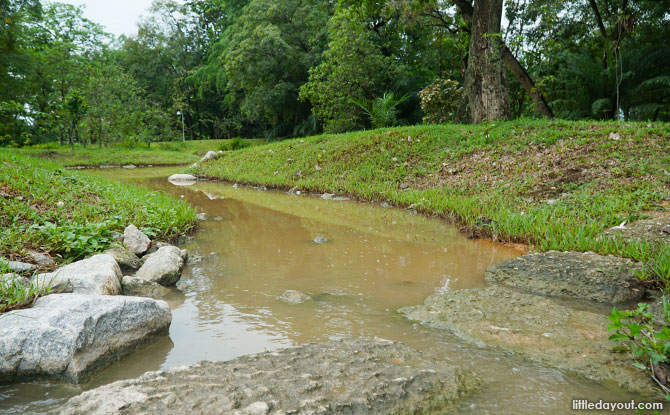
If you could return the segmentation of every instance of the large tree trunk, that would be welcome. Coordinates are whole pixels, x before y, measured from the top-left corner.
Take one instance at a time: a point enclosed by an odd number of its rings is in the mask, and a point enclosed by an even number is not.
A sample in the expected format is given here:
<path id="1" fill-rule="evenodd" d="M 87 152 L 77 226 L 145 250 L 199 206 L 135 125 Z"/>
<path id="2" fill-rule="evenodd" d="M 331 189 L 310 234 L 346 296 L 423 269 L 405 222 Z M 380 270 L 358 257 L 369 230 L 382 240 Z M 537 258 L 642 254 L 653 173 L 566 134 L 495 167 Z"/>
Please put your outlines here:
<path id="1" fill-rule="evenodd" d="M 503 59 L 511 71 L 515 76 L 532 99 L 535 109 L 539 113 L 549 118 L 554 118 L 553 112 L 549 106 L 543 94 L 537 91 L 533 80 L 525 69 L 509 49 L 505 46 L 503 50 Z M 472 5 L 471 0 L 453 0 L 460 10 L 466 21 L 472 23 L 472 18 L 474 11 Z"/>
<path id="2" fill-rule="evenodd" d="M 504 120 L 509 118 L 509 92 L 505 77 L 503 54 L 504 47 L 501 37 L 501 22 L 503 7 L 503 0 L 475 0 L 472 21 L 472 28 L 469 49 L 468 67 L 465 76 L 465 93 L 467 120 L 472 123 L 478 123 L 482 121 Z"/>

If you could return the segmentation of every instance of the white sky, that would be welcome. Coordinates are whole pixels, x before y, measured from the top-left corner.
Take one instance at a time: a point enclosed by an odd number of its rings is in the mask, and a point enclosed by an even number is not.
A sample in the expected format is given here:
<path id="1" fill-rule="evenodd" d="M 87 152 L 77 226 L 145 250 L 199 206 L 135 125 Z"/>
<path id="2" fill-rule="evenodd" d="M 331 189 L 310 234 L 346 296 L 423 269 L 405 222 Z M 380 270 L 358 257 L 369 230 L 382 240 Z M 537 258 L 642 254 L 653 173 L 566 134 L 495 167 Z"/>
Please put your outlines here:
<path id="1" fill-rule="evenodd" d="M 129 35 L 137 33 L 137 25 L 140 15 L 145 15 L 153 0 L 55 0 L 59 2 L 71 4 L 79 6 L 84 5 L 84 16 L 88 19 L 104 26 L 106 31 L 118 36 L 122 34 Z"/>

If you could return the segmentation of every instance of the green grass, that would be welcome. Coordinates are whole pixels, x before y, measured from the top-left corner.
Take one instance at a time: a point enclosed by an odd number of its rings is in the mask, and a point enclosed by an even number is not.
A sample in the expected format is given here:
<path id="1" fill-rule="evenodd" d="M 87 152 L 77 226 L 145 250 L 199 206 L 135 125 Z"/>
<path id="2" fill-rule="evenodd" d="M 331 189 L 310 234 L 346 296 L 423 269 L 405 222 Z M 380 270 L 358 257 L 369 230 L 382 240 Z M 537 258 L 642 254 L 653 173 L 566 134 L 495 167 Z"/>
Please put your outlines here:
<path id="1" fill-rule="evenodd" d="M 51 291 L 51 287 L 39 287 L 36 282 L 27 279 L 17 275 L 13 275 L 12 277 L 0 278 L 0 318 L 2 313 L 8 312 L 13 310 L 31 307 L 40 296 L 48 295 Z M 0 277 L 8 271 L 0 268 Z"/>
<path id="2" fill-rule="evenodd" d="M 65 170 L 57 164 L 19 154 L 13 150 L 0 150 L 0 256 L 10 259 L 25 260 L 27 250 L 32 249 L 50 254 L 59 262 L 67 262 L 105 249 L 113 243 L 114 232 L 121 232 L 128 224 L 133 223 L 153 238 L 170 239 L 191 230 L 195 225 L 195 212 L 191 207 L 160 192 L 153 192 L 147 189 Z"/>
<path id="3" fill-rule="evenodd" d="M 630 222 L 654 212 L 667 215 L 670 193 L 670 124 L 548 121 L 518 121 L 473 126 L 465 125 L 413 126 L 289 140 L 227 153 L 218 160 L 206 163 L 192 170 L 197 174 L 238 182 L 282 188 L 297 186 L 304 190 L 345 194 L 367 200 L 384 201 L 452 219 L 476 236 L 489 236 L 497 240 L 528 243 L 538 250 L 559 250 L 592 251 L 632 258 L 650 264 L 649 272 L 666 290 L 670 288 L 670 256 L 667 248 L 603 237 L 604 230 L 625 220 Z"/>
<path id="4" fill-rule="evenodd" d="M 105 166 L 140 165 L 165 165 L 188 164 L 196 162 L 208 151 L 212 150 L 216 151 L 227 146 L 231 140 L 193 140 L 195 141 L 178 142 L 153 143 L 150 148 L 140 145 L 133 147 L 128 147 L 120 145 L 111 145 L 101 148 L 90 145 L 86 147 L 76 145 L 73 150 L 68 146 L 51 143 L 18 149 L 6 150 L 56 162 L 67 167 Z M 265 143 L 266 139 L 243 139 L 239 141 L 245 145 L 256 145 Z"/>

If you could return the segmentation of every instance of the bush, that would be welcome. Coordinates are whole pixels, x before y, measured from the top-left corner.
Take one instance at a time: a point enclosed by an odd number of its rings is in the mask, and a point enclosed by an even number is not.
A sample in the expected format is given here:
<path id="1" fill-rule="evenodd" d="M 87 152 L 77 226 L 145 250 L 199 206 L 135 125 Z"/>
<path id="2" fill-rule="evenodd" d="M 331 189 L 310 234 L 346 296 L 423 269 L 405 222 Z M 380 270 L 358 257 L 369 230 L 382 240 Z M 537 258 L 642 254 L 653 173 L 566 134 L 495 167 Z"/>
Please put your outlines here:
<path id="1" fill-rule="evenodd" d="M 453 120 L 459 105 L 462 94 L 462 88 L 460 88 L 458 82 L 448 79 L 437 79 L 420 91 L 419 95 L 421 99 L 421 108 L 424 113 L 424 122 L 430 124 L 442 124 Z"/>
<path id="2" fill-rule="evenodd" d="M 623 350 L 631 353 L 636 362 L 634 366 L 647 372 L 656 382 L 666 394 L 670 395 L 670 389 L 668 389 L 668 373 L 670 373 L 670 305 L 664 295 L 662 301 L 663 327 L 656 327 L 654 323 L 654 315 L 651 311 L 649 304 L 641 303 L 636 310 L 620 311 L 615 307 L 608 318 L 611 322 L 608 329 L 615 332 L 609 339 L 615 342 L 624 342 Z"/>
<path id="3" fill-rule="evenodd" d="M 250 146 L 250 143 L 245 141 L 239 137 L 235 137 L 219 145 L 219 150 L 228 151 L 232 151 L 242 149 Z"/>
<path id="4" fill-rule="evenodd" d="M 397 107 L 409 98 L 409 95 L 405 94 L 401 96 L 392 93 L 384 93 L 382 97 L 378 97 L 371 101 L 364 99 L 357 100 L 355 99 L 350 99 L 349 101 L 358 106 L 368 115 L 371 124 L 373 128 L 378 128 L 394 126 L 397 122 Z"/>
<path id="5" fill-rule="evenodd" d="M 160 142 L 157 144 L 157 148 L 161 150 L 178 151 L 183 151 L 186 147 L 183 141 L 175 141 L 173 142 Z"/>

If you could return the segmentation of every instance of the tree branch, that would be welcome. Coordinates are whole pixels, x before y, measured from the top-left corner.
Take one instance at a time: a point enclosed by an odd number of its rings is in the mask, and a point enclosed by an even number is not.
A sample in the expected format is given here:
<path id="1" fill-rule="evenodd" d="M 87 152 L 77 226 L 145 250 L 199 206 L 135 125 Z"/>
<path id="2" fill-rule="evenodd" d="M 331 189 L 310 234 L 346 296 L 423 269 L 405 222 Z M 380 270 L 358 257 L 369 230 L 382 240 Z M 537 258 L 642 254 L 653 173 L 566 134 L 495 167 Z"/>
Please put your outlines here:
<path id="1" fill-rule="evenodd" d="M 596 3 L 595 0 L 589 0 L 590 5 L 594 12 L 596 18 L 596 22 L 603 38 L 607 39 L 609 37 L 606 31 L 606 29 L 603 23 L 602 18 L 599 11 Z"/>

